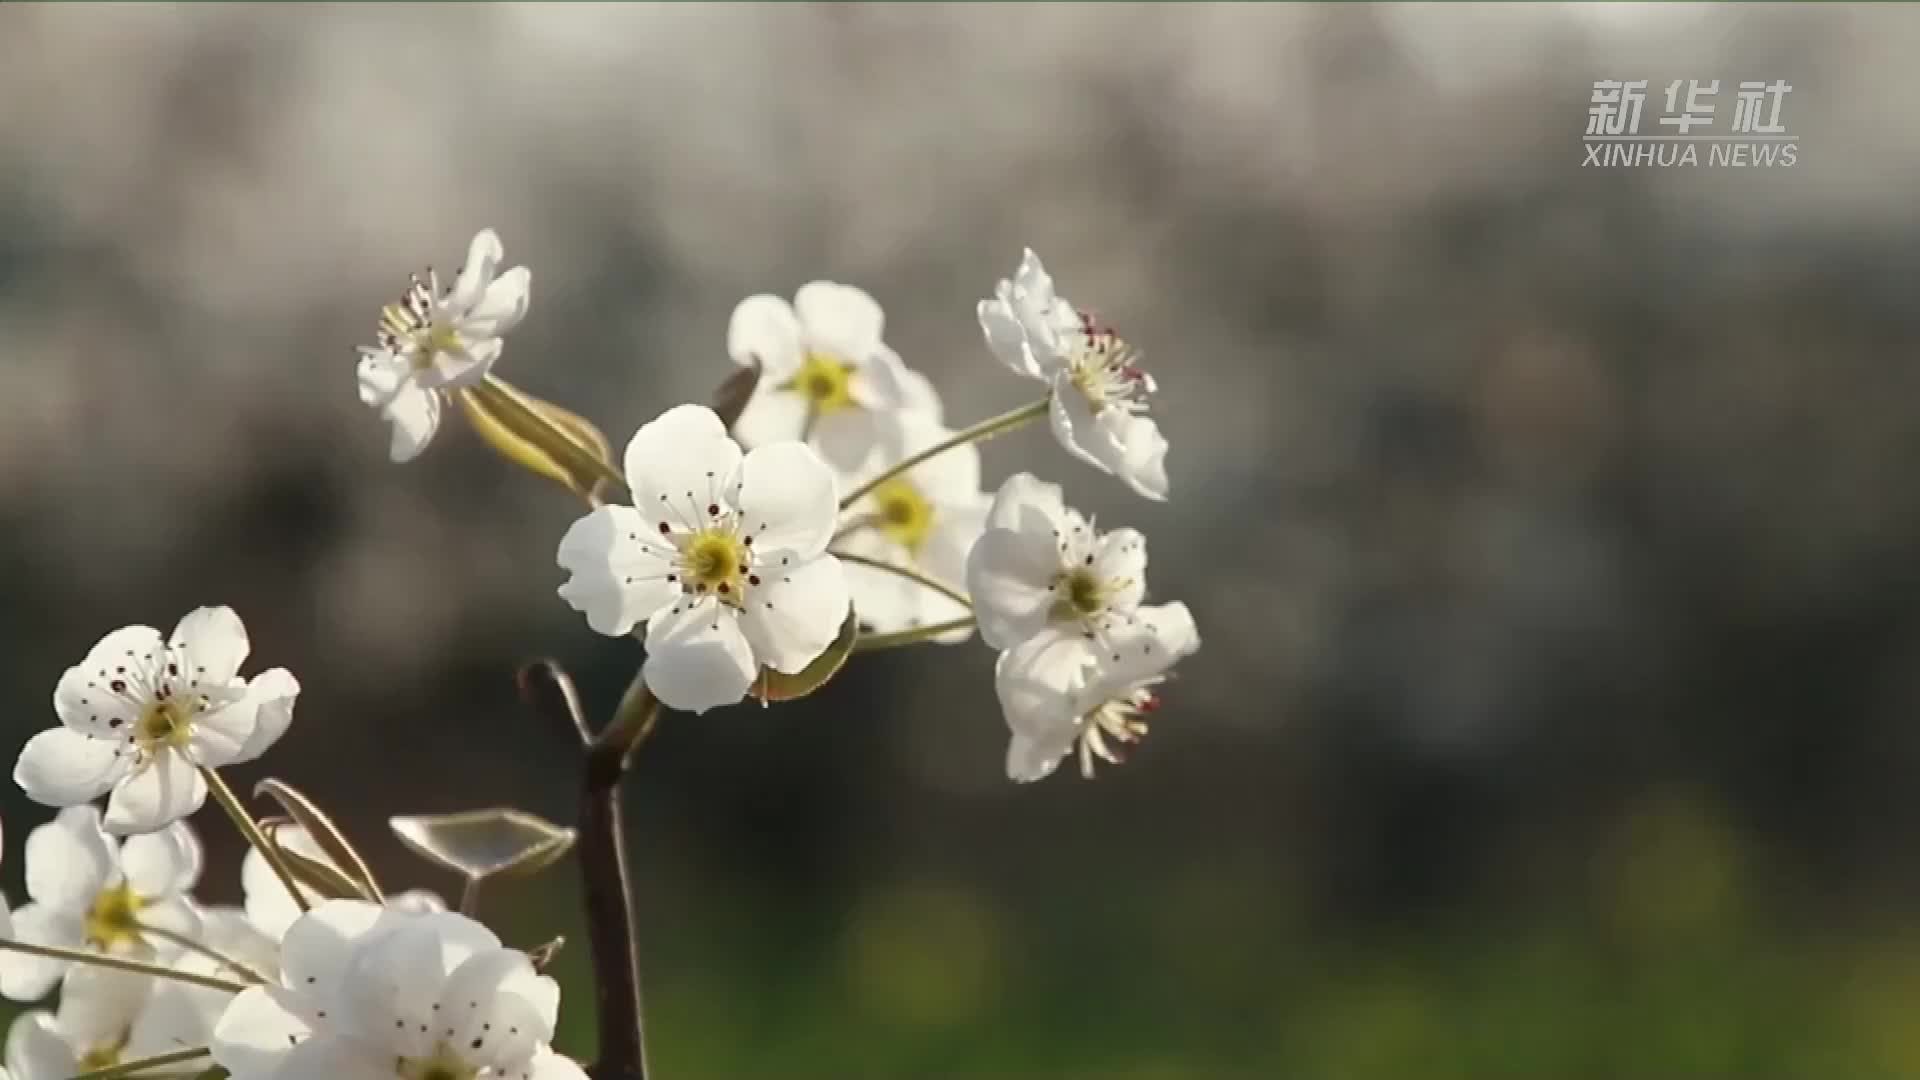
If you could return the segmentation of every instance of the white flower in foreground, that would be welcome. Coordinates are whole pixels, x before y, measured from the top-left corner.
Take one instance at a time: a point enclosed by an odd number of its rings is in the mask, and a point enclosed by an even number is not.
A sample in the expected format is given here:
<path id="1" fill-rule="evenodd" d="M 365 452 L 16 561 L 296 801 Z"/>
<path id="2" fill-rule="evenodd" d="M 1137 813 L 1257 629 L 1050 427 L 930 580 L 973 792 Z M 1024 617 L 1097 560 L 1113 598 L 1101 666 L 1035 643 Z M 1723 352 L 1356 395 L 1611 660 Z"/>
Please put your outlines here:
<path id="1" fill-rule="evenodd" d="M 879 305 L 861 288 L 818 280 L 800 288 L 792 304 L 777 295 L 754 295 L 738 304 L 729 322 L 728 351 L 736 363 L 746 367 L 758 361 L 762 378 L 736 425 L 742 441 L 751 446 L 805 438 L 810 426 L 812 442 L 829 461 L 842 470 L 856 469 L 879 444 L 882 432 L 876 418 L 905 408 L 930 413 L 938 420 L 939 402 L 927 380 L 907 369 L 896 353 L 883 343 L 884 315 Z"/>
<path id="2" fill-rule="evenodd" d="M 423 278 L 416 274 L 402 300 L 382 309 L 377 346 L 361 346 L 358 374 L 362 402 L 381 411 L 393 428 L 390 455 L 395 462 L 409 461 L 423 450 L 437 430 L 447 389 L 480 382 L 504 349 L 503 336 L 522 320 L 530 304 L 530 273 L 524 266 L 497 273 L 505 253 L 494 230 L 484 229 L 473 238 L 465 263 L 452 285 L 443 292 L 437 275 L 430 267 Z"/>
<path id="3" fill-rule="evenodd" d="M 236 995 L 223 990 L 157 977 L 150 979 L 152 992 L 131 1029 L 126 1058 L 133 1059 L 210 1043 L 217 1023 Z M 278 945 L 252 926 L 242 911 L 234 908 L 204 909 L 197 941 L 222 959 L 201 952 L 183 951 L 175 955 L 168 966 L 183 973 L 215 977 L 237 982 L 252 982 L 254 976 L 269 980 L 278 977 Z"/>
<path id="4" fill-rule="evenodd" d="M 200 808 L 207 788 L 199 769 L 253 760 L 285 733 L 300 686 L 290 673 L 276 667 L 245 682 L 237 674 L 250 649 L 245 627 L 230 608 L 210 606 L 187 614 L 165 641 L 151 626 L 129 626 L 106 635 L 56 686 L 53 705 L 63 726 L 36 734 L 20 752 L 14 780 L 34 800 L 53 806 L 77 806 L 111 791 L 105 822 L 107 830 L 119 833 L 154 831 Z"/>
<path id="5" fill-rule="evenodd" d="M 179 1040 L 195 1035 L 191 1030 L 173 1031 L 144 1018 L 155 980 L 145 977 L 97 968 L 75 968 L 64 980 L 56 1011 L 34 1010 L 19 1015 L 8 1032 L 4 1052 L 6 1070 L 14 1080 L 68 1080 L 78 1074 L 193 1045 Z"/>
<path id="6" fill-rule="evenodd" d="M 270 865 L 257 849 L 250 847 L 242 862 L 241 879 L 247 920 L 261 933 L 276 942 L 283 937 L 287 929 L 303 912 Z M 274 831 L 273 839 L 281 848 L 314 862 L 341 870 L 303 827 L 285 826 Z M 446 910 L 446 905 L 439 896 L 427 890 L 412 890 L 387 897 L 388 905 L 400 911 L 422 913 Z M 302 891 L 310 906 L 319 904 L 324 898 L 319 892 L 303 885 Z"/>
<path id="7" fill-rule="evenodd" d="M 671 708 L 699 712 L 742 700 L 762 667 L 797 674 L 833 641 L 849 610 L 849 592 L 840 561 L 824 553 L 835 527 L 838 495 L 834 475 L 813 451 L 794 441 L 763 446 L 743 455 L 711 409 L 684 404 L 639 429 L 625 450 L 625 469 L 635 506 L 602 506 L 572 525 L 559 544 L 557 562 L 572 574 L 558 593 L 601 634 L 623 636 L 645 621 L 645 681 L 657 698 Z"/>
<path id="8" fill-rule="evenodd" d="M 1148 414 L 1148 399 L 1157 389 L 1154 379 L 1140 366 L 1138 353 L 1115 333 L 1057 296 L 1051 278 L 1033 251 L 1027 250 L 1014 278 L 999 283 L 994 298 L 978 302 L 978 318 L 992 353 L 1015 372 L 1050 385 L 1052 427 L 1060 443 L 1079 459 L 1118 477 L 1144 497 L 1164 501 L 1169 489 L 1164 460 L 1169 446 Z"/>
<path id="9" fill-rule="evenodd" d="M 1006 761 L 1009 778 L 1026 783 L 1047 777 L 1077 744 L 1082 774 L 1091 779 L 1096 757 L 1116 765 L 1123 761 L 1120 748 L 1137 742 L 1148 733 L 1146 717 L 1160 706 L 1157 689 L 1175 663 L 1196 651 L 1200 643 L 1194 622 L 1184 603 L 1141 607 L 1134 625 L 1106 640 L 1099 652 L 1090 654 L 1070 639 L 1040 636 L 1002 654 L 996 666 L 996 689 L 1012 733 Z"/>
<path id="10" fill-rule="evenodd" d="M 337 900 L 316 907 L 289 928 L 281 948 L 282 974 L 277 984 L 251 987 L 236 997 L 216 1026 L 211 1046 L 214 1059 L 238 1080 L 372 1080 L 391 1077 L 401 1080 L 577 1080 L 585 1075 L 576 1064 L 548 1050 L 557 1016 L 559 985 L 535 971 L 525 953 L 502 947 L 496 935 L 475 921 L 454 913 L 404 914 L 359 901 Z"/>
<path id="11" fill-rule="evenodd" d="M 857 524 L 839 542 L 845 552 L 912 569 L 964 593 L 966 555 L 984 530 L 989 497 L 980 490 L 980 458 L 977 446 L 969 444 L 947 450 L 881 484 L 849 508 L 846 517 Z M 859 617 L 873 632 L 886 633 L 958 619 L 970 613 L 967 607 L 905 577 L 848 561 L 843 564 Z M 946 440 L 953 433 L 930 416 L 904 412 L 889 419 L 882 449 L 852 478 L 848 486 L 859 486 L 913 454 Z M 964 642 L 972 631 L 960 630 L 935 639 L 942 643 Z"/>
<path id="12" fill-rule="evenodd" d="M 164 934 L 192 935 L 200 924 L 188 896 L 201 871 L 201 848 L 192 830 L 184 823 L 117 842 L 102 831 L 99 812 L 89 805 L 62 810 L 54 820 L 31 831 L 25 844 L 27 903 L 14 913 L 15 936 L 28 943 L 148 959 L 174 949 Z M 68 968 L 65 961 L 15 952 L 0 952 L 0 994 L 15 1000 L 35 1000 L 45 995 Z"/>
<path id="13" fill-rule="evenodd" d="M 1128 527 L 1103 534 L 1077 512 L 1065 506 L 1060 488 L 1022 472 L 1009 478 L 997 493 L 988 514 L 987 529 L 968 557 L 966 579 L 983 639 L 994 648 L 1009 649 L 1040 636 L 1084 643 L 1081 647 L 1091 649 L 1113 631 L 1131 626 L 1145 590 L 1146 550 L 1144 536 Z"/>

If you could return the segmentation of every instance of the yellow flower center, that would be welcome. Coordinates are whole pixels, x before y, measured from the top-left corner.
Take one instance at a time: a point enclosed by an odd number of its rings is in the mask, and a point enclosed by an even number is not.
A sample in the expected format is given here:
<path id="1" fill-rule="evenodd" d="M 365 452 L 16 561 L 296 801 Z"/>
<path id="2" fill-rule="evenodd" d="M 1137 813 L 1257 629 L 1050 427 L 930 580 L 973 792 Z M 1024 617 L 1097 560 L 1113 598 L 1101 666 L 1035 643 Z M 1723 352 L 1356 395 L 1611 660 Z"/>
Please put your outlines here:
<path id="1" fill-rule="evenodd" d="M 82 1073 L 108 1068 L 120 1064 L 121 1055 L 124 1045 L 124 1040 L 118 1043 L 100 1045 L 87 1051 L 78 1057 L 77 1068 Z"/>
<path id="2" fill-rule="evenodd" d="M 839 411 L 853 406 L 850 390 L 852 367 L 829 355 L 810 352 L 792 379 L 784 387 L 803 396 L 817 415 Z"/>
<path id="3" fill-rule="evenodd" d="M 716 528 L 706 528 L 690 534 L 681 541 L 681 567 L 684 578 L 683 587 L 688 591 L 703 595 L 709 592 L 715 593 L 725 602 L 736 604 L 740 602 L 749 563 L 749 552 L 741 538 L 729 531 Z"/>
<path id="4" fill-rule="evenodd" d="M 1059 597 L 1056 614 L 1063 619 L 1081 618 L 1096 614 L 1104 608 L 1106 601 L 1106 588 L 1089 567 L 1075 569 L 1061 576 L 1056 582 L 1056 592 Z"/>
<path id="5" fill-rule="evenodd" d="M 904 477 L 898 477 L 887 481 L 875 489 L 872 496 L 877 509 L 878 526 L 884 535 L 911 553 L 917 554 L 931 533 L 934 520 L 934 508 L 912 482 Z"/>
<path id="6" fill-rule="evenodd" d="M 406 1080 L 472 1080 L 479 1072 L 462 1061 L 442 1043 L 437 1047 L 433 1057 L 415 1060 L 400 1057 L 396 1062 L 396 1075 Z"/>
<path id="7" fill-rule="evenodd" d="M 148 707 L 137 722 L 135 730 L 136 739 L 143 748 L 150 749 L 157 747 L 182 745 L 186 743 L 191 732 L 191 710 L 187 702 L 173 699 L 163 699 Z"/>
<path id="8" fill-rule="evenodd" d="M 146 902 L 134 893 L 129 884 L 122 883 L 103 890 L 96 895 L 84 919 L 84 932 L 87 943 L 102 952 L 112 952 L 123 946 L 140 944 L 141 938 L 137 915 Z"/>

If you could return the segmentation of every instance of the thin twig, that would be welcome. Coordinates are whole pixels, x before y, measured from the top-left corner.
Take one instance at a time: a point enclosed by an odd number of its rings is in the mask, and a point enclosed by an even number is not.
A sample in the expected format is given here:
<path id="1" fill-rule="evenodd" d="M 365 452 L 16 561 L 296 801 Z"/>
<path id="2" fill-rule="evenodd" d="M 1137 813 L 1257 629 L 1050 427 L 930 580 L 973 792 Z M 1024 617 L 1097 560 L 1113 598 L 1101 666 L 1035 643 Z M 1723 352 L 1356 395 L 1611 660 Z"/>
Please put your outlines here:
<path id="1" fill-rule="evenodd" d="M 140 934 L 168 942 L 184 950 L 195 953 L 228 969 L 255 984 L 263 984 L 269 981 L 265 977 L 245 964 L 231 958 L 206 944 L 162 927 L 139 923 L 138 927 Z"/>
<path id="2" fill-rule="evenodd" d="M 149 964 L 97 953 L 46 946 L 8 939 L 0 939 L 0 951 L 11 951 L 74 963 L 92 965 L 191 984 L 232 993 L 239 993 L 247 988 L 246 984 L 182 971 L 160 965 Z"/>
<path id="3" fill-rule="evenodd" d="M 589 946 L 595 978 L 600 1045 L 598 1059 L 587 1071 L 592 1080 L 645 1080 L 647 1068 L 636 936 L 633 929 L 631 883 L 624 844 L 620 781 L 629 757 L 651 732 L 660 708 L 637 674 L 612 720 L 597 736 L 590 736 L 569 676 L 553 661 L 541 661 L 522 670 L 519 680 L 525 701 L 546 720 L 556 723 L 563 713 L 586 744 L 578 817 L 576 855 L 581 872 Z"/>
<path id="4" fill-rule="evenodd" d="M 943 596 L 971 610 L 971 602 L 965 594 L 917 570 L 871 557 L 844 551 L 830 550 L 829 554 L 840 560 L 898 576 L 914 582 Z"/>

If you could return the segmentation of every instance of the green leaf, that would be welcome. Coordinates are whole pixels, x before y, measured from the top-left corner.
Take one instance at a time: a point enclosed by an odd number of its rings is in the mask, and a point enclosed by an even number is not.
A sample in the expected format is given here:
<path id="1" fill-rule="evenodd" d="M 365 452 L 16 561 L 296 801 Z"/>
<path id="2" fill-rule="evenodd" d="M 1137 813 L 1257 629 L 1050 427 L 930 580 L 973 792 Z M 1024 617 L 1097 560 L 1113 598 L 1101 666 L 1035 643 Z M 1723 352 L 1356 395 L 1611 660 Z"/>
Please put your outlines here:
<path id="1" fill-rule="evenodd" d="M 384 903 L 384 895 L 370 868 L 328 816 L 305 794 L 276 778 L 268 778 L 257 783 L 253 791 L 256 797 L 264 795 L 278 803 L 290 819 L 306 831 L 333 865 L 354 887 L 352 895 L 377 903 Z"/>
<path id="2" fill-rule="evenodd" d="M 853 650 L 859 634 L 857 617 L 851 608 L 837 636 L 818 657 L 798 673 L 789 675 L 763 667 L 750 692 L 764 704 L 792 700 L 815 692 L 837 674 Z"/>
<path id="3" fill-rule="evenodd" d="M 390 818 L 389 825 L 405 846 L 429 861 L 473 880 L 504 875 L 524 875 L 539 872 L 563 856 L 575 842 L 575 830 L 556 825 L 531 813 L 509 808 L 493 808 L 449 814 L 401 816 Z"/>
<path id="4" fill-rule="evenodd" d="M 299 883 L 330 899 L 371 899 L 354 880 L 335 866 L 307 857 L 289 849 L 278 841 L 275 834 L 285 826 L 277 823 L 271 826 L 263 825 L 262 832 L 278 857 L 283 860 L 287 868 Z"/>
<path id="5" fill-rule="evenodd" d="M 455 397 L 480 438 L 509 460 L 558 483 L 591 502 L 624 489 L 624 482 L 612 463 L 611 450 L 605 437 L 591 422 L 556 405 L 531 396 L 490 374 L 483 383 L 456 390 Z"/>

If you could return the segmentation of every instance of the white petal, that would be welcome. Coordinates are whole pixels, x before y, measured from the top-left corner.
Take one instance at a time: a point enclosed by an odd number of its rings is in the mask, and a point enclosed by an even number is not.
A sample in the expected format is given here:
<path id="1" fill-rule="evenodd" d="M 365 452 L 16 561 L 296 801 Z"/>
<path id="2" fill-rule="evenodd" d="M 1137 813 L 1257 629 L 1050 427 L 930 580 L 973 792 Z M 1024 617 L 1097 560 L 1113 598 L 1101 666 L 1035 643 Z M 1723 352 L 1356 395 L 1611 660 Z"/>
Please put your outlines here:
<path id="1" fill-rule="evenodd" d="M 1200 639 L 1192 615 L 1183 602 L 1141 607 L 1132 625 L 1108 636 L 1078 704 L 1082 712 L 1122 697 L 1144 681 L 1160 676 L 1200 647 Z"/>
<path id="2" fill-rule="evenodd" d="M 196 764 L 219 768 L 238 760 L 243 750 L 250 744 L 257 729 L 258 701 L 247 695 L 245 686 L 238 689 L 238 699 L 227 705 L 196 714 L 189 729 L 183 755 Z"/>
<path id="3" fill-rule="evenodd" d="M 876 413 L 865 409 L 850 408 L 830 412 L 818 417 L 814 424 L 811 442 L 821 457 L 843 472 L 856 471 L 879 446 L 881 436 Z"/>
<path id="4" fill-rule="evenodd" d="M 995 648 L 1008 649 L 1034 636 L 1047 626 L 1056 597 L 1052 583 L 1059 570 L 1056 546 L 1051 538 L 997 527 L 984 532 L 967 559 L 967 592 L 973 601 L 982 639 Z"/>
<path id="5" fill-rule="evenodd" d="M 505 1080 L 587 1080 L 587 1073 L 575 1062 L 543 1046 L 526 1068 L 515 1074 L 510 1074 Z"/>
<path id="6" fill-rule="evenodd" d="M 557 1003 L 557 987 L 534 972 L 526 956 L 516 950 L 498 949 L 475 954 L 449 976 L 439 997 L 435 1018 L 451 1031 L 446 1042 L 470 1065 L 506 1071 L 530 1061 L 538 1046 L 552 1039 L 554 1014 L 545 1006 Z"/>
<path id="7" fill-rule="evenodd" d="M 247 633 L 237 614 L 229 606 L 201 607 L 181 618 L 168 642 L 181 664 L 180 676 L 194 689 L 205 687 L 225 688 L 237 678 L 239 669 L 249 653 L 250 645 Z"/>
<path id="8" fill-rule="evenodd" d="M 54 728 L 39 733 L 27 742 L 16 764 L 13 781 L 33 800 L 51 806 L 72 806 L 90 801 L 105 793 L 126 774 L 131 760 L 128 743 L 121 739 L 93 738 L 68 728 Z"/>
<path id="9" fill-rule="evenodd" d="M 412 368 L 407 360 L 388 349 L 360 346 L 356 372 L 361 402 L 371 407 L 384 408 L 409 380 Z"/>
<path id="10" fill-rule="evenodd" d="M 316 1022 L 314 1001 L 282 986 L 252 986 L 234 997 L 216 1022 L 209 1045 L 213 1060 L 240 1080 L 275 1077 L 296 1046 L 311 1033 Z"/>
<path id="11" fill-rule="evenodd" d="M 763 386 L 785 381 L 797 371 L 802 361 L 801 328 L 792 307 L 784 298 L 761 293 L 742 300 L 733 311 L 729 323 L 727 349 L 734 362 L 743 366 L 760 365 Z"/>
<path id="12" fill-rule="evenodd" d="M 440 393 L 410 381 L 401 387 L 396 395 L 384 408 L 383 415 L 391 426 L 390 459 L 397 464 L 413 460 L 428 446 L 436 433 L 442 417 L 443 403 Z"/>
<path id="13" fill-rule="evenodd" d="M 84 932 L 80 912 L 58 909 L 35 902 L 29 902 L 12 913 L 14 939 L 25 943 L 72 949 L 82 946 Z M 67 968 L 67 962 L 57 959 L 17 952 L 0 952 L 0 995 L 15 1001 L 34 1001 L 48 995 Z"/>
<path id="14" fill-rule="evenodd" d="M 1063 529 L 1067 514 L 1060 486 L 1039 480 L 1031 474 L 1023 472 L 1009 477 L 997 492 L 989 512 L 987 527 L 1009 529 L 1051 540 Z"/>
<path id="15" fill-rule="evenodd" d="M 712 597 L 698 602 L 661 610 L 648 625 L 643 677 L 655 696 L 668 707 L 698 713 L 743 699 L 757 671 L 753 654 L 740 629 L 737 616 Z"/>
<path id="16" fill-rule="evenodd" d="M 1111 586 L 1120 583 L 1104 596 L 1107 611 L 1119 613 L 1132 612 L 1144 596 L 1147 562 L 1146 540 L 1142 534 L 1131 528 L 1120 528 L 1104 534 L 1096 544 L 1092 569 L 1097 579 L 1104 585 Z"/>
<path id="17" fill-rule="evenodd" d="M 944 407 L 936 388 L 929 378 L 923 374 L 901 365 L 894 376 L 899 380 L 902 401 L 900 407 L 904 411 L 922 414 L 938 423 L 943 421 Z"/>
<path id="18" fill-rule="evenodd" d="M 680 589 L 665 580 L 672 571 L 673 550 L 658 536 L 657 525 L 629 506 L 601 506 L 572 524 L 558 545 L 557 564 L 571 575 L 557 591 L 571 607 L 585 615 L 593 630 L 611 636 L 624 635 L 680 594 Z"/>
<path id="19" fill-rule="evenodd" d="M 27 894 L 34 900 L 60 910 L 84 911 L 113 875 L 116 868 L 116 850 L 102 829 L 99 811 L 90 804 L 63 809 L 53 820 L 30 831 L 25 844 Z"/>
<path id="20" fill-rule="evenodd" d="M 923 618 L 922 596 L 931 592 L 907 578 L 847 560 L 841 564 L 853 605 L 863 626 L 876 633 L 889 633 L 906 629 Z M 893 565 L 907 565 L 911 560 L 907 552 L 875 530 L 867 529 L 852 534 L 841 545 L 847 553 L 875 559 Z"/>
<path id="21" fill-rule="evenodd" d="M 980 454 L 977 444 L 965 444 L 942 452 L 913 467 L 907 474 L 925 497 L 934 502 L 967 500 L 980 498 Z M 882 424 L 882 466 L 890 466 L 949 439 L 955 433 L 929 414 L 905 412 L 889 416 Z"/>
<path id="22" fill-rule="evenodd" d="M 308 1038 L 292 1049 L 280 1065 L 272 1080 L 395 1080 L 397 1073 L 390 1059 L 374 1052 L 368 1047 L 354 1040 L 322 1033 Z"/>
<path id="23" fill-rule="evenodd" d="M 1063 371 L 1054 375 L 1049 410 L 1050 423 L 1057 442 L 1073 456 L 1085 463 L 1101 470 L 1111 472 L 1106 460 L 1117 460 L 1123 450 L 1112 443 L 1106 434 L 1097 428 L 1087 398 L 1071 383 L 1069 375 Z"/>
<path id="24" fill-rule="evenodd" d="M 996 691 L 1010 728 L 1041 740 L 1065 727 L 1070 733 L 1080 714 L 1075 708 L 1075 696 L 1085 684 L 1096 661 L 1095 644 L 1077 633 L 1051 627 L 1006 651 L 995 665 Z"/>
<path id="25" fill-rule="evenodd" d="M 818 656 L 837 635 L 849 609 L 849 592 L 839 559 L 827 555 L 785 566 L 773 562 L 759 568 L 760 586 L 749 585 L 744 594 L 740 625 L 758 663 L 787 674 L 797 673 Z"/>
<path id="26" fill-rule="evenodd" d="M 1001 295 L 994 298 L 980 301 L 977 306 L 977 318 L 991 353 L 1016 374 L 1043 381 L 1046 377 L 1041 365 L 1035 357 L 1025 328 L 1012 308 L 1010 295 Z"/>
<path id="27" fill-rule="evenodd" d="M 55 1013 L 56 1022 L 62 1034 L 72 1043 L 84 1047 L 116 1042 L 123 1036 L 150 997 L 156 980 L 147 976 L 90 965 L 76 964 L 69 969 L 61 985 L 60 1000 Z"/>
<path id="28" fill-rule="evenodd" d="M 54 697 L 55 710 L 65 725 L 83 733 L 101 736 L 121 736 L 153 699 L 156 675 L 165 669 L 166 651 L 157 630 L 144 626 L 128 626 L 110 633 L 92 648 L 80 665 L 68 670 L 57 685 Z"/>
<path id="29" fill-rule="evenodd" d="M 79 1073 L 78 1055 L 58 1030 L 52 1012 L 33 1011 L 19 1014 L 8 1031 L 5 1052 L 5 1067 L 14 1080 L 64 1080 Z"/>
<path id="30" fill-rule="evenodd" d="M 498 265 L 504 257 L 503 246 L 492 228 L 482 230 L 472 238 L 466 258 L 444 303 L 450 311 L 465 313 L 476 305 L 495 277 Z"/>
<path id="31" fill-rule="evenodd" d="M 239 763 L 257 759 L 275 744 L 284 734 L 290 725 L 293 710 L 301 688 L 296 678 L 284 668 L 272 668 L 255 676 L 248 682 L 247 697 L 254 710 L 254 724 L 252 732 L 230 763 Z"/>
<path id="32" fill-rule="evenodd" d="M 198 938 L 201 931 L 201 918 L 190 901 L 177 896 L 157 901 L 141 909 L 140 918 L 142 923 L 162 931 L 191 938 Z M 163 951 L 173 951 L 175 947 L 171 943 L 149 939 L 149 944 L 155 945 Z"/>
<path id="33" fill-rule="evenodd" d="M 1022 783 L 1031 783 L 1044 779 L 1055 771 L 1062 760 L 1073 750 L 1076 733 L 1072 725 L 1062 728 L 1050 729 L 1044 737 L 1038 738 L 1015 731 L 1010 736 L 1006 758 L 1006 771 L 1009 779 Z"/>
<path id="34" fill-rule="evenodd" d="M 795 392 L 779 389 L 766 379 L 762 379 L 735 424 L 734 432 L 739 442 L 749 448 L 777 442 L 800 440 L 804 430 L 808 408 L 807 400 Z"/>
<path id="35" fill-rule="evenodd" d="M 1101 444 L 1117 448 L 1117 452 L 1108 464 L 1108 469 L 1125 482 L 1138 494 L 1157 501 L 1165 501 L 1169 493 L 1169 483 L 1165 465 L 1168 443 L 1151 418 L 1110 407 L 1096 416 L 1094 424 L 1106 434 Z"/>
<path id="36" fill-rule="evenodd" d="M 869 411 L 889 412 L 905 408 L 908 401 L 908 376 L 910 372 L 896 352 L 883 344 L 876 344 L 866 366 L 853 371 L 848 382 L 848 395 L 854 403 Z"/>
<path id="37" fill-rule="evenodd" d="M 432 891 L 423 889 L 415 889 L 388 895 L 388 906 L 398 912 L 419 914 L 444 912 L 447 908 L 444 900 Z"/>
<path id="38" fill-rule="evenodd" d="M 693 528 L 710 519 L 707 507 L 719 505 L 741 459 L 741 451 L 712 410 L 700 405 L 680 405 L 640 428 L 626 447 L 624 465 L 636 510 L 656 527 L 663 520 L 676 530 Z"/>
<path id="39" fill-rule="evenodd" d="M 203 854 L 200 842 L 191 827 L 183 822 L 177 822 L 164 829 L 151 833 L 129 837 L 121 847 L 120 863 L 127 882 L 138 896 L 151 899 L 186 893 L 197 883 L 202 867 Z"/>
<path id="40" fill-rule="evenodd" d="M 384 1048 L 396 1055 L 414 1058 L 429 1056 L 440 1034 L 433 1027 L 450 1025 L 452 1020 L 433 1012 L 448 973 L 442 965 L 440 941 L 433 931 L 416 920 L 410 920 L 357 946 L 342 978 L 339 1006 L 344 1032 L 371 1046 Z"/>
<path id="41" fill-rule="evenodd" d="M 816 281 L 803 286 L 797 292 L 794 305 L 808 351 L 826 353 L 855 368 L 865 366 L 881 344 L 884 326 L 883 311 L 871 296 L 857 287 L 825 281 Z"/>
<path id="42" fill-rule="evenodd" d="M 737 498 L 743 532 L 752 538 L 758 563 L 778 552 L 792 554 L 796 563 L 824 551 L 835 530 L 839 496 L 835 474 L 817 454 L 798 442 L 788 442 L 759 447 L 747 455 L 741 465 Z"/>
<path id="43" fill-rule="evenodd" d="M 203 804 L 207 790 L 204 778 L 184 755 L 169 748 L 159 749 L 147 765 L 130 773 L 111 791 L 104 825 L 110 833 L 125 834 L 153 831 L 194 812 Z"/>
<path id="44" fill-rule="evenodd" d="M 498 338 L 479 333 L 464 332 L 459 346 L 434 352 L 429 367 L 415 374 L 412 385 L 425 390 L 448 390 L 475 385 L 483 380 L 503 351 L 505 343 Z"/>
<path id="45" fill-rule="evenodd" d="M 513 330 L 524 318 L 530 306 L 530 270 L 522 266 L 512 268 L 490 283 L 477 306 L 459 321 L 461 333 L 471 338 L 499 337 Z M 496 349 L 486 362 L 488 368 L 499 353 Z"/>
<path id="46" fill-rule="evenodd" d="M 972 507 L 945 505 L 937 506 L 934 528 L 920 552 L 917 565 L 923 573 L 965 594 L 966 557 L 983 532 L 986 508 L 983 503 Z M 918 619 L 925 624 L 940 623 L 960 618 L 970 613 L 968 608 L 922 587 Z M 939 644 L 956 644 L 969 640 L 973 633 L 970 628 L 951 632 L 932 639 Z"/>
<path id="47" fill-rule="evenodd" d="M 1021 262 L 1011 282 L 1035 309 L 1043 312 L 1050 309 L 1058 299 L 1053 280 L 1046 270 L 1037 254 L 1030 248 L 1024 248 Z"/>
<path id="48" fill-rule="evenodd" d="M 395 912 L 401 925 L 421 925 L 434 934 L 441 947 L 440 967 L 443 972 L 451 972 L 476 953 L 502 947 L 499 938 L 484 925 L 469 917 L 456 912 L 437 911 L 429 913 L 409 915 Z"/>
<path id="49" fill-rule="evenodd" d="M 281 959 L 286 985 L 321 1002 L 330 1002 L 338 993 L 342 975 L 357 943 L 392 925 L 397 916 L 374 904 L 357 900 L 332 900 L 316 905 L 287 928 L 281 944 Z"/>

